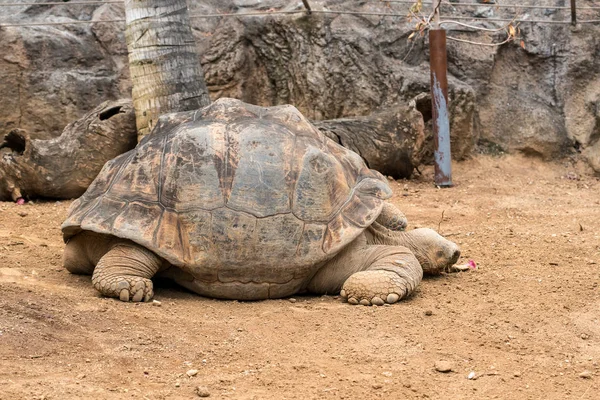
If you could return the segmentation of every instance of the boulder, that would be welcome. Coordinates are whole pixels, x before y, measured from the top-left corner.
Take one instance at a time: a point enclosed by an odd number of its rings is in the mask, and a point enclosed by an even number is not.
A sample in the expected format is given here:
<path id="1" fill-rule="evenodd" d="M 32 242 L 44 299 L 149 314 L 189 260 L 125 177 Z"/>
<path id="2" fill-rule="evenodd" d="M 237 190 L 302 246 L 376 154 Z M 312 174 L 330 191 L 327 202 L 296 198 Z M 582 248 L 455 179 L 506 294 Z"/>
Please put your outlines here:
<path id="1" fill-rule="evenodd" d="M 0 135 L 17 128 L 26 130 L 32 138 L 47 139 L 58 136 L 67 124 L 81 117 L 102 102 L 130 96 L 128 85 L 119 84 L 123 67 L 127 67 L 126 52 L 118 55 L 119 49 L 95 36 L 92 25 L 61 25 L 0 28 L 0 73 L 2 77 L 0 83 Z M 69 7 L 25 6 L 13 8 L 0 7 L 0 24 L 11 22 L 22 23 L 46 21 L 55 22 L 95 18 L 95 11 L 100 11 L 97 6 L 73 6 Z"/>

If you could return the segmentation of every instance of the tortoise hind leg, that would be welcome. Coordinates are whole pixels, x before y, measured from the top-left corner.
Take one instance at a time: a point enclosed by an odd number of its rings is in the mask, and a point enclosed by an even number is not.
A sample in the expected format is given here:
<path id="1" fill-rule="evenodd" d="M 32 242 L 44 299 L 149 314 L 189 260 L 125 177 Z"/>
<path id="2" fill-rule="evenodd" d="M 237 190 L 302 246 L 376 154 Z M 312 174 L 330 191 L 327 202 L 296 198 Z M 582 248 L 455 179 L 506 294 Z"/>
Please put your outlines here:
<path id="1" fill-rule="evenodd" d="M 83 231 L 72 237 L 67 242 L 63 255 L 63 266 L 70 272 L 76 274 L 81 274 L 92 275 L 96 264 L 101 257 L 111 248 L 114 243 L 122 242 L 122 239 L 89 231 Z"/>
<path id="2" fill-rule="evenodd" d="M 116 244 L 100 258 L 93 272 L 92 281 L 95 288 L 104 296 L 118 298 L 122 301 L 131 301 L 135 302 L 148 301 L 153 297 L 153 284 L 150 279 L 158 272 L 163 263 L 161 259 L 153 253 L 145 248 L 129 241 Z"/>
<path id="3" fill-rule="evenodd" d="M 84 248 L 86 241 L 82 233 L 70 239 L 66 245 L 63 255 L 63 265 L 70 273 L 79 274 L 91 275 L 94 269 L 94 265 Z"/>

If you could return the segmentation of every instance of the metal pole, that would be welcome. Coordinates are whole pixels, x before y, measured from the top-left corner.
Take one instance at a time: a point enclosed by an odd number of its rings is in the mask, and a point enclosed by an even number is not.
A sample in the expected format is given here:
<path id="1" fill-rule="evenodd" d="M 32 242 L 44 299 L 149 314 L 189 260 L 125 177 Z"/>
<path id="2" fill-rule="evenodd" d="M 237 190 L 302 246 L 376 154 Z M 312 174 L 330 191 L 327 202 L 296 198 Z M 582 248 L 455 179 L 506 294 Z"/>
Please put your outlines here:
<path id="1" fill-rule="evenodd" d="M 445 30 L 439 28 L 439 6 L 440 0 L 434 1 L 434 25 L 437 29 L 430 29 L 429 34 L 430 63 L 431 81 L 432 114 L 433 120 L 434 148 L 435 185 L 442 187 L 452 187 L 451 157 L 450 140 L 450 129 L 448 107 L 447 60 L 446 47 L 446 34 Z"/>
<path id="2" fill-rule="evenodd" d="M 572 0 L 570 1 L 571 7 L 571 24 L 574 26 L 576 26 L 577 22 L 576 9 L 576 0 Z"/>
<path id="3" fill-rule="evenodd" d="M 311 8 L 308 2 L 308 0 L 302 0 L 302 2 L 307 10 L 307 13 L 309 14 L 313 13 L 312 12 Z"/>

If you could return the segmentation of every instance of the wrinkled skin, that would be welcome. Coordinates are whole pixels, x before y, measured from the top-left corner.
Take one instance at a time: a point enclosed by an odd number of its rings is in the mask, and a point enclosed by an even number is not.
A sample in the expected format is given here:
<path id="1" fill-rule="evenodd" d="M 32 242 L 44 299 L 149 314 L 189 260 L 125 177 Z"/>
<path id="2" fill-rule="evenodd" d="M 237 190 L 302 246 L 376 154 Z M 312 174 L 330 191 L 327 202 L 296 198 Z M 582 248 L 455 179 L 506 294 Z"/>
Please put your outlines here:
<path id="1" fill-rule="evenodd" d="M 319 268 L 317 273 L 305 282 L 304 290 L 316 294 L 339 294 L 351 304 L 378 305 L 396 302 L 412 293 L 420 282 L 424 274 L 438 274 L 456 262 L 460 255 L 459 247 L 430 229 L 403 230 L 407 227 L 406 217 L 391 204 L 385 203 L 383 210 L 375 222 L 337 255 Z M 135 243 L 112 236 L 84 231 L 69 240 L 64 253 L 64 267 L 73 273 L 91 274 L 94 287 L 105 296 L 118 298 L 123 301 L 149 301 L 153 295 L 153 287 L 151 279 L 155 276 L 165 276 L 192 290 L 196 287 L 190 275 L 185 275 L 149 250 Z M 240 283 L 240 292 L 249 290 Z M 249 298 L 245 292 L 243 299 Z"/>

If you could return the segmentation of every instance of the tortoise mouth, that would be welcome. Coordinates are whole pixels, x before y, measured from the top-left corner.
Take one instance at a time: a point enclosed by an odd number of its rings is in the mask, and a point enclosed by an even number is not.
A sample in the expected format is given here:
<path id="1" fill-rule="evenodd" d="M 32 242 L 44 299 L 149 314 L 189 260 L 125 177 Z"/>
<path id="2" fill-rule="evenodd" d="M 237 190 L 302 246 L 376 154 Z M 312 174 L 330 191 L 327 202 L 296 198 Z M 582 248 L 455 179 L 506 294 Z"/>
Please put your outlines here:
<path id="1" fill-rule="evenodd" d="M 453 253 L 449 261 L 448 266 L 449 267 L 455 264 L 458 260 L 461 254 L 461 253 L 460 249 L 456 249 Z"/>

